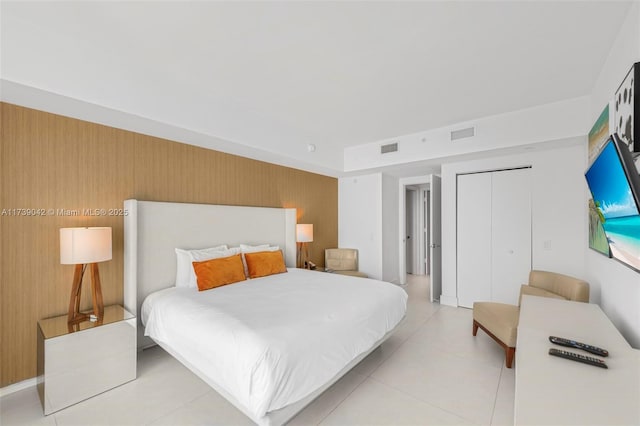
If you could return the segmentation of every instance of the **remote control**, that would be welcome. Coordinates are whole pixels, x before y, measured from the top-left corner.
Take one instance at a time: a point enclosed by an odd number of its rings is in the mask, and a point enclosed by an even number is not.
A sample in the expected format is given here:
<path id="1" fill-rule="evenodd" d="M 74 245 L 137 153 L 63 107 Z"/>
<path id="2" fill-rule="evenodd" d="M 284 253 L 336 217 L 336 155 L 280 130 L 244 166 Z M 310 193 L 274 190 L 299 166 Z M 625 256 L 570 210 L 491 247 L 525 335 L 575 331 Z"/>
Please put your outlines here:
<path id="1" fill-rule="evenodd" d="M 549 340 L 553 343 L 564 346 L 571 347 L 584 350 L 593 354 L 598 355 L 604 357 L 608 357 L 608 351 L 604 349 L 568 339 L 554 336 L 549 336 Z"/>
<path id="2" fill-rule="evenodd" d="M 603 368 L 609 368 L 603 360 L 568 351 L 553 348 L 549 348 L 549 355 L 551 355 L 583 363 Z"/>

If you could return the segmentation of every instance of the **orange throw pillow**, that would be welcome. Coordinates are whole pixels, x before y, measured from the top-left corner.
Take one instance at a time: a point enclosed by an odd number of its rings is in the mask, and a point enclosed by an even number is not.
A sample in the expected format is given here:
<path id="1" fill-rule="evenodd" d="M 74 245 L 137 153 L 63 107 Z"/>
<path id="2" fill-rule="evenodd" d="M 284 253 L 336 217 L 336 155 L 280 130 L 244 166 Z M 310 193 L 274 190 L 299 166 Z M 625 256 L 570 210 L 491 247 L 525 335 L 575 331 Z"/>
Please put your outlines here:
<path id="1" fill-rule="evenodd" d="M 250 279 L 251 278 L 256 278 L 281 273 L 287 272 L 286 267 L 281 250 L 269 251 L 249 253 L 244 253 Z"/>
<path id="2" fill-rule="evenodd" d="M 199 291 L 206 290 L 237 282 L 246 280 L 241 255 L 237 254 L 232 256 L 207 260 L 208 261 L 193 262 L 193 265 L 197 280 L 197 284 Z"/>

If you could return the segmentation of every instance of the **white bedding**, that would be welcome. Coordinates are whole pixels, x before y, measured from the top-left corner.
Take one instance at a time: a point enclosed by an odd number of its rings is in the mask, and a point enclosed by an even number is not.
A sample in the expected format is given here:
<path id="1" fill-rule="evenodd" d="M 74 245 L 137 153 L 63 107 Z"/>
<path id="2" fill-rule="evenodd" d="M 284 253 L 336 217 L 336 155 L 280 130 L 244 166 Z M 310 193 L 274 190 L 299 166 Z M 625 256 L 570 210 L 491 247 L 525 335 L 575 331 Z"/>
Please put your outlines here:
<path id="1" fill-rule="evenodd" d="M 398 286 L 380 281 L 290 268 L 289 272 L 251 280 L 201 292 L 193 288 L 169 288 L 149 295 L 144 301 L 141 313 L 146 335 L 168 347 L 197 368 L 219 386 L 237 399 L 254 418 L 261 418 L 268 412 L 282 408 L 305 397 L 323 385 L 360 354 L 368 350 L 405 317 L 407 293 Z"/>

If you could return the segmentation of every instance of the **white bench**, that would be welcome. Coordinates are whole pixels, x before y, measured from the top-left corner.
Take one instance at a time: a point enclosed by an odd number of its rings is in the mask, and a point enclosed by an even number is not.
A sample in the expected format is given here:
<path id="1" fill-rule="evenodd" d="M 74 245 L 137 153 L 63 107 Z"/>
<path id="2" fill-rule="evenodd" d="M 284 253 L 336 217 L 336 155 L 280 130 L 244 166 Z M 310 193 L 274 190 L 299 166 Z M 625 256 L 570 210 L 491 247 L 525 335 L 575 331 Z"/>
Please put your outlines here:
<path id="1" fill-rule="evenodd" d="M 607 317 L 598 305 L 532 296 L 524 296 L 522 300 L 517 338 L 514 424 L 522 425 L 640 425 L 640 351 L 632 348 Z M 567 338 L 609 350 L 609 356 L 604 359 L 609 369 L 601 368 L 549 355 L 548 350 L 553 347 L 596 357 L 584 351 L 552 344 L 548 339 L 550 335 Z"/>

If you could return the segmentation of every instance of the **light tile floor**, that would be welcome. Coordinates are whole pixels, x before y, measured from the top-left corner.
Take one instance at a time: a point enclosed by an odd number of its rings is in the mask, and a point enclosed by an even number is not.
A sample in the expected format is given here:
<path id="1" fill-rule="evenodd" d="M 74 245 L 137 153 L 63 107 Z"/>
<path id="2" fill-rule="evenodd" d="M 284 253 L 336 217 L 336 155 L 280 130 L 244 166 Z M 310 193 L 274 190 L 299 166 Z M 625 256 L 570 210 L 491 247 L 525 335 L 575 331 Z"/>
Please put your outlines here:
<path id="1" fill-rule="evenodd" d="M 504 351 L 485 334 L 480 331 L 475 339 L 471 334 L 472 312 L 467 309 L 442 306 L 428 302 L 428 278 L 410 275 L 406 288 L 409 295 L 408 311 L 404 324 L 382 345 L 293 419 L 291 425 L 512 425 L 515 381 L 514 370 L 504 368 Z M 35 386 L 0 398 L 0 425 L 228 425 L 251 425 L 251 421 L 164 351 L 157 347 L 139 353 L 138 378 L 134 381 L 44 418 Z"/>

